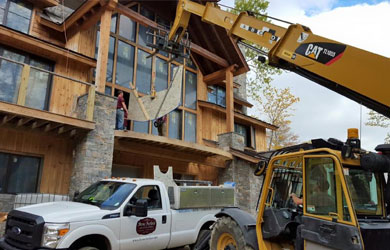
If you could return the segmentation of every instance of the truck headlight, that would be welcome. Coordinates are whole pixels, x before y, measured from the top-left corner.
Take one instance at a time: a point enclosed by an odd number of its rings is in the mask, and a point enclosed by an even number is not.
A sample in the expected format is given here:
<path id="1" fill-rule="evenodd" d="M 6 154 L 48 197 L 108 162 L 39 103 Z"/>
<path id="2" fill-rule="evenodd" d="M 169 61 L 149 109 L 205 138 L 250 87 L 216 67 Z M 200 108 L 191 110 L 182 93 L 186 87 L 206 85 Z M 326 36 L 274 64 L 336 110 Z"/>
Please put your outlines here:
<path id="1" fill-rule="evenodd" d="M 56 224 L 52 223 L 45 223 L 43 232 L 42 241 L 42 247 L 55 248 L 58 244 L 59 241 L 70 229 L 69 223 Z"/>

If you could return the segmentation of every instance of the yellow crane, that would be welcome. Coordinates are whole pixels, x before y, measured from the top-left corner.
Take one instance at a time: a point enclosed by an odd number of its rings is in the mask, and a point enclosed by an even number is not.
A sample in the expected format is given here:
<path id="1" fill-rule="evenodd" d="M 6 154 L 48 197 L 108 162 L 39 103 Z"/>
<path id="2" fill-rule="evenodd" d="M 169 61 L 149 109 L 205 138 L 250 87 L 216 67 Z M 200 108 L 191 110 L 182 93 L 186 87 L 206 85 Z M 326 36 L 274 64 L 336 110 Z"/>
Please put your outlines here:
<path id="1" fill-rule="evenodd" d="M 385 182 L 384 173 L 390 172 L 390 145 L 380 145 L 376 148 L 381 154 L 367 152 L 361 149 L 357 131 L 352 129 L 348 133 L 348 139 L 345 143 L 334 139 L 325 140 L 319 139 L 303 144 L 263 154 L 264 160 L 259 163 L 256 175 L 265 175 L 259 199 L 257 218 L 237 208 L 225 208 L 217 215 L 219 219 L 212 229 L 210 244 L 211 250 L 285 249 L 387 249 L 390 244 L 390 224 L 385 207 L 390 207 L 390 182 Z M 183 55 L 183 40 L 191 15 L 197 15 L 205 22 L 225 28 L 229 35 L 249 41 L 260 46 L 267 51 L 269 65 L 292 71 L 364 105 L 390 118 L 390 83 L 390 62 L 388 58 L 313 34 L 309 28 L 298 24 L 292 24 L 287 29 L 258 19 L 246 12 L 237 15 L 223 10 L 215 3 L 208 2 L 204 5 L 187 0 L 178 0 L 175 20 L 166 41 L 159 41 L 155 48 Z"/>

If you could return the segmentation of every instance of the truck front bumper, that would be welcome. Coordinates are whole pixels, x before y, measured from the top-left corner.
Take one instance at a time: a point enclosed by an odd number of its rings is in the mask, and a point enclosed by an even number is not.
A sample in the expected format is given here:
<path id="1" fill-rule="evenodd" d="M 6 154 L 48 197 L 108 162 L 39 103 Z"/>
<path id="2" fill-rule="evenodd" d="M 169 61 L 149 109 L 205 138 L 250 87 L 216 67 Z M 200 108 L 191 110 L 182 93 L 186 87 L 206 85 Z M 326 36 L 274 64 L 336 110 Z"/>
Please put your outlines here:
<path id="1" fill-rule="evenodd" d="M 4 237 L 3 237 L 1 238 L 0 239 L 0 250 L 23 250 L 19 248 L 15 248 L 15 247 L 10 245 L 6 242 Z M 36 250 L 47 250 L 50 248 L 35 248 L 37 249 L 33 249 Z M 55 249 L 58 250 L 68 250 L 63 248 L 61 249 Z"/>

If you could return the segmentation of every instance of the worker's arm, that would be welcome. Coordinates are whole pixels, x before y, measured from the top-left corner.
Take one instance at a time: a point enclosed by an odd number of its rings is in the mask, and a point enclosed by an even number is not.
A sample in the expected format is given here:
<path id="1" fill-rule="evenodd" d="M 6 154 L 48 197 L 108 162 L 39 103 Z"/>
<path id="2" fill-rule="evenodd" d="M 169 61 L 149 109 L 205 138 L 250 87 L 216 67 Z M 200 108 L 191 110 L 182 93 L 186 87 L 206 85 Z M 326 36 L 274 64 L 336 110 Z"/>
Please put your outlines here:
<path id="1" fill-rule="evenodd" d="M 126 113 L 128 113 L 128 111 L 125 103 L 123 100 L 122 105 L 122 106 Z"/>
<path id="2" fill-rule="evenodd" d="M 293 202 L 297 205 L 301 205 L 303 204 L 303 200 L 296 195 L 295 193 L 291 193 L 290 196 L 293 200 Z"/>

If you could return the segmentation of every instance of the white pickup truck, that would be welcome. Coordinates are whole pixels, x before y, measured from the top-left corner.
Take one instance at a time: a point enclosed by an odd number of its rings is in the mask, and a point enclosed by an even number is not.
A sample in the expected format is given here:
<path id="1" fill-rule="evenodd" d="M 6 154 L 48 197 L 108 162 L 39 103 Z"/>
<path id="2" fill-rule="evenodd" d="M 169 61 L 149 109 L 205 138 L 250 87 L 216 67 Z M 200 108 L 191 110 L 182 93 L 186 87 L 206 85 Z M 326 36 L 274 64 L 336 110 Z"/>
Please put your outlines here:
<path id="1" fill-rule="evenodd" d="M 0 249 L 10 250 L 25 249 L 118 250 L 143 249 L 148 250 L 174 248 L 187 245 L 194 246 L 199 238 L 206 232 L 216 219 L 214 215 L 219 211 L 219 207 L 234 204 L 233 188 L 227 188 L 207 186 L 177 186 L 172 183 L 148 179 L 120 178 L 108 178 L 100 181 L 92 185 L 75 197 L 74 202 L 50 202 L 18 208 L 9 213 L 7 220 L 5 236 L 0 241 Z"/>

